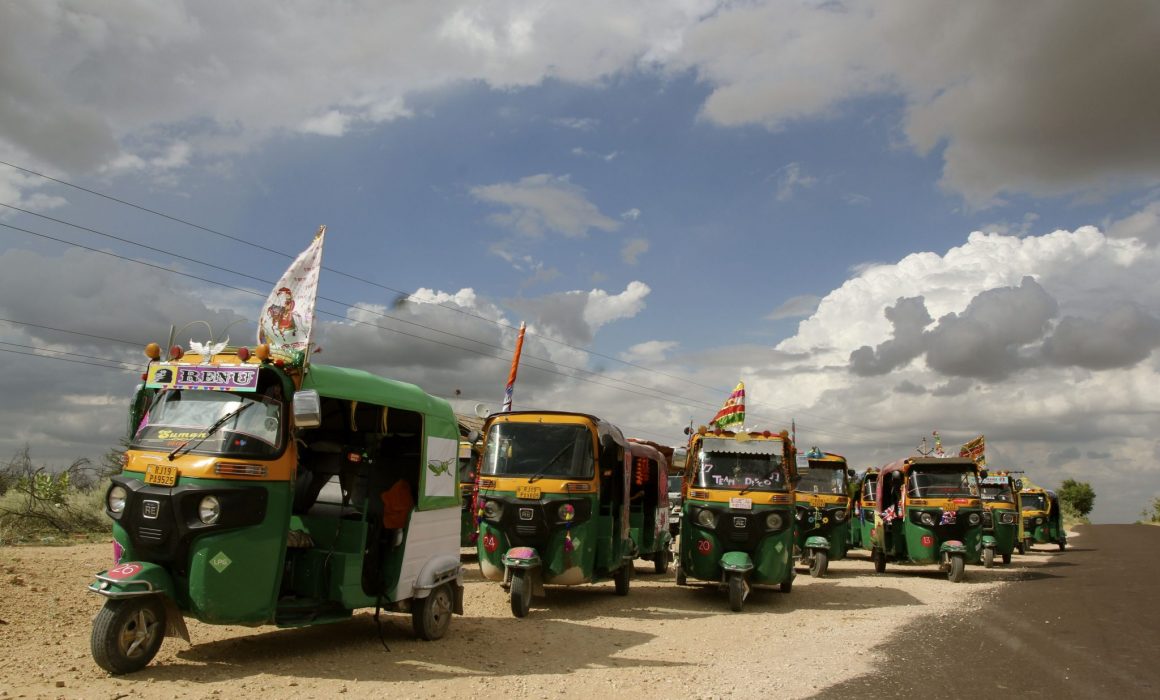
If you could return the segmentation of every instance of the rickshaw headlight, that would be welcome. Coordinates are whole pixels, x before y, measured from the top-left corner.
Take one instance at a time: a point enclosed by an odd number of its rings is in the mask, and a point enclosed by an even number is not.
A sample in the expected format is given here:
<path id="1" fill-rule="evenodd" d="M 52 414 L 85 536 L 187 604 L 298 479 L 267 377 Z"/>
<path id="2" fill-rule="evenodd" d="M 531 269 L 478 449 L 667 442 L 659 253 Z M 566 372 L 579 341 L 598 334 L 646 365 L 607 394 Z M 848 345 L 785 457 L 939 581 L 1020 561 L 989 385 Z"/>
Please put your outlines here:
<path id="1" fill-rule="evenodd" d="M 1001 523 L 1006 525 L 1010 525 L 1015 523 L 1016 517 L 1013 513 L 1002 513 L 999 517 Z"/>
<path id="2" fill-rule="evenodd" d="M 107 506 L 109 510 L 114 513 L 120 513 L 124 511 L 128 494 L 126 489 L 119 485 L 115 485 L 108 490 L 107 499 Z"/>
<path id="3" fill-rule="evenodd" d="M 502 507 L 497 501 L 489 500 L 484 503 L 483 510 L 483 514 L 486 519 L 493 520 L 499 520 L 502 511 Z"/>
<path id="4" fill-rule="evenodd" d="M 968 522 L 970 526 L 974 526 L 978 525 L 981 521 L 981 517 L 979 513 L 971 513 L 968 517 Z"/>
<path id="5" fill-rule="evenodd" d="M 784 523 L 784 518 L 779 512 L 770 512 L 765 519 L 765 523 L 768 529 L 773 530 L 777 530 L 781 529 Z"/>
<path id="6" fill-rule="evenodd" d="M 843 510 L 838 510 L 833 513 L 833 519 L 839 523 L 843 522 L 846 518 L 847 513 Z"/>
<path id="7" fill-rule="evenodd" d="M 199 504 L 198 513 L 200 520 L 207 525 L 211 525 L 218 521 L 221 513 L 219 500 L 215 497 L 211 495 L 204 497 Z"/>
<path id="8" fill-rule="evenodd" d="M 935 520 L 932 514 L 928 512 L 923 512 L 919 514 L 919 519 L 922 525 L 929 527 L 935 527 Z"/>
<path id="9" fill-rule="evenodd" d="M 1043 518 L 1039 517 L 1035 517 L 1034 524 L 1038 526 L 1039 525 L 1043 523 Z"/>
<path id="10" fill-rule="evenodd" d="M 696 519 L 696 523 L 703 528 L 711 529 L 715 529 L 715 518 L 713 512 L 707 509 L 701 509 L 697 512 Z"/>

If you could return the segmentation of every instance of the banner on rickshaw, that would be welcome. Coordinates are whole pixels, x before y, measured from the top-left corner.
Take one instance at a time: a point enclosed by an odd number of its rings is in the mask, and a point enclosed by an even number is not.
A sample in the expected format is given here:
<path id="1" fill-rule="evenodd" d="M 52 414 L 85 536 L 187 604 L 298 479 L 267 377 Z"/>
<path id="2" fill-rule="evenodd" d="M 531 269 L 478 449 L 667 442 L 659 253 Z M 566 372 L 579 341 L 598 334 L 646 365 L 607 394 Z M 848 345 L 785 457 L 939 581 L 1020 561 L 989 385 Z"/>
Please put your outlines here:
<path id="1" fill-rule="evenodd" d="M 961 446 L 959 456 L 968 458 L 975 462 L 978 466 L 986 466 L 985 453 L 985 437 L 981 435 L 965 443 Z"/>
<path id="2" fill-rule="evenodd" d="M 744 424 L 745 416 L 745 390 L 743 382 L 739 382 L 721 408 L 711 421 L 712 425 L 724 429 L 735 425 L 739 426 Z"/>
<path id="3" fill-rule="evenodd" d="M 272 357 L 294 362 L 297 357 L 308 358 L 310 342 L 326 226 L 320 226 L 312 242 L 290 265 L 276 284 L 263 305 L 258 324 L 258 343 L 269 343 Z"/>

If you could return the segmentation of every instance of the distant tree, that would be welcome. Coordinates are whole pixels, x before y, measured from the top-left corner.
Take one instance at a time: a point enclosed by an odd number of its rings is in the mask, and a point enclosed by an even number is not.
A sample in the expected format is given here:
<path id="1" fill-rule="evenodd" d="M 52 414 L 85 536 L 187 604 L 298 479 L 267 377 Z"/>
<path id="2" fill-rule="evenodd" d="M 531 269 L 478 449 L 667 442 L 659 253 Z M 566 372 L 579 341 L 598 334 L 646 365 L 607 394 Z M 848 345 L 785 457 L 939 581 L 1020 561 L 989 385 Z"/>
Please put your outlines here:
<path id="1" fill-rule="evenodd" d="M 1062 482 L 1058 495 L 1063 505 L 1069 508 L 1081 517 L 1086 517 L 1092 510 L 1096 496 L 1090 484 L 1076 481 L 1072 479 L 1067 479 Z"/>
<path id="2" fill-rule="evenodd" d="M 1150 505 L 1150 510 L 1146 509 L 1141 512 L 1141 515 L 1143 519 L 1149 522 L 1160 522 L 1160 497 L 1154 497 Z"/>

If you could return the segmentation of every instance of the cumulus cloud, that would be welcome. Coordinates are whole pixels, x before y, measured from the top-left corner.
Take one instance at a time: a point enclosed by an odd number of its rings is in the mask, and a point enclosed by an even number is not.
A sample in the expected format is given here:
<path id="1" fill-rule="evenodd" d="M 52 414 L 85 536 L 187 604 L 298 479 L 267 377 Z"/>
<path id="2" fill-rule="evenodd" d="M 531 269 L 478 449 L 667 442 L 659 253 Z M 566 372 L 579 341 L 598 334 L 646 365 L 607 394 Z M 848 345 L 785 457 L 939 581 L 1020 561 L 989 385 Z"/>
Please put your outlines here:
<path id="1" fill-rule="evenodd" d="M 1063 318 L 1043 346 L 1043 354 L 1053 365 L 1074 366 L 1095 370 L 1128 367 L 1144 360 L 1160 345 L 1160 320 L 1131 303 L 1125 303 L 1096 318 L 1081 318 L 1070 316 Z"/>
<path id="2" fill-rule="evenodd" d="M 529 236 L 540 237 L 547 233 L 557 233 L 570 237 L 582 237 L 592 228 L 610 232 L 619 230 L 621 223 L 601 213 L 595 205 L 588 201 L 582 188 L 572 183 L 568 176 L 538 174 L 513 182 L 472 187 L 470 192 L 478 201 L 508 208 L 505 212 L 492 214 L 489 218 L 494 224 Z"/>
<path id="3" fill-rule="evenodd" d="M 575 345 L 587 345 L 600 328 L 614 321 L 633 317 L 644 308 L 644 302 L 650 291 L 649 285 L 633 280 L 620 294 L 610 294 L 604 290 L 574 291 L 557 293 L 534 299 L 523 298 L 508 300 L 507 305 L 533 319 L 540 326 L 565 342 Z"/>
<path id="4" fill-rule="evenodd" d="M 677 341 L 669 341 L 651 340 L 630 346 L 627 350 L 619 355 L 622 360 L 635 363 L 655 363 L 663 361 L 675 349 L 680 346 Z"/>
<path id="5" fill-rule="evenodd" d="M 768 320 L 779 320 L 790 318 L 808 317 L 816 311 L 822 299 L 815 295 L 799 295 L 786 300 L 769 314 L 764 317 Z"/>
<path id="6" fill-rule="evenodd" d="M 1116 238 L 1135 238 L 1146 242 L 1152 245 L 1160 244 L 1160 201 L 1152 201 L 1140 210 L 1123 218 L 1110 222 L 1107 226 L 1107 235 Z"/>
<path id="7" fill-rule="evenodd" d="M 880 344 L 875 349 L 865 345 L 851 353 L 850 360 L 851 370 L 856 374 L 867 376 L 885 374 L 909 362 L 922 353 L 925 347 L 924 328 L 933 321 L 921 297 L 899 298 L 895 305 L 884 310 L 884 314 L 895 330 L 893 338 Z"/>

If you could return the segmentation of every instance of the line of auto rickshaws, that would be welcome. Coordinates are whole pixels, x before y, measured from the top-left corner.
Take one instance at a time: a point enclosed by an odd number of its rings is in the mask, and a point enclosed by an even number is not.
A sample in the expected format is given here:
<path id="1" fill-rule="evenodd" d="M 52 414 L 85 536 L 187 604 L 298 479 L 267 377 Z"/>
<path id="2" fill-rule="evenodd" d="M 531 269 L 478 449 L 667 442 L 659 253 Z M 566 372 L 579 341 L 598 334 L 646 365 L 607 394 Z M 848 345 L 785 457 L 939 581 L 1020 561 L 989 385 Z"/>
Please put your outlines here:
<path id="1" fill-rule="evenodd" d="M 659 575 L 676 559 L 676 584 L 707 583 L 725 590 L 732 611 L 740 611 L 752 585 L 778 586 L 785 593 L 792 589 L 796 566 L 808 567 L 811 577 L 825 577 L 829 561 L 845 558 L 852 549 L 867 550 L 877 573 L 885 572 L 888 562 L 939 566 L 952 582 L 963 581 L 967 564 L 1009 564 L 1014 551 L 1023 553 L 1036 544 L 1067 545 L 1056 494 L 1028 485 L 1010 471 L 988 472 L 967 456 L 917 455 L 857 474 L 842 456 L 814 448 L 800 456 L 786 431 L 691 429 L 687 447 L 674 448 L 623 436 L 616 427 L 594 416 L 560 412 L 512 412 L 490 417 L 479 441 L 462 443 L 463 494 L 462 545 L 476 545 L 481 574 L 509 589 L 512 614 L 527 616 L 533 596 L 544 596 L 544 585 L 573 585 L 611 579 L 619 596 L 628 594 L 636 559 L 652 560 Z"/>
<path id="2" fill-rule="evenodd" d="M 1012 550 L 1050 541 L 1065 547 L 1057 500 L 1048 492 L 1023 489 L 1010 475 L 982 473 L 970 459 L 911 457 L 856 477 L 841 456 L 810 449 L 800 471 L 794 442 L 786 432 L 693 430 L 683 451 L 627 437 L 614 425 L 593 415 L 558 411 L 514 411 L 492 414 L 476 430 L 466 430 L 447 402 L 408 384 L 350 368 L 280 364 L 240 347 L 205 356 L 172 352 L 165 360 L 154 344 L 147 348 L 149 378 L 139 385 L 129 410 L 129 442 L 122 472 L 113 477 L 104 499 L 113 534 L 112 566 L 96 574 L 89 590 L 105 599 L 93 622 L 90 647 L 96 664 L 115 675 L 140 670 L 153 659 L 166 635 L 190 640 L 186 618 L 209 624 L 305 626 L 348 620 L 357 609 L 409 613 L 416 636 L 430 641 L 444 636 L 454 614 L 464 614 L 463 546 L 475 546 L 481 575 L 506 587 L 513 615 L 523 618 L 545 587 L 613 580 L 618 595 L 628 595 L 638 559 L 650 560 L 661 574 L 675 561 L 677 585 L 706 584 L 725 589 L 731 609 L 740 611 L 752 585 L 774 585 L 789 593 L 799 563 L 817 577 L 852 548 L 868 549 L 879 573 L 890 561 L 940 565 L 957 581 L 968 564 L 1009 561 Z"/>

